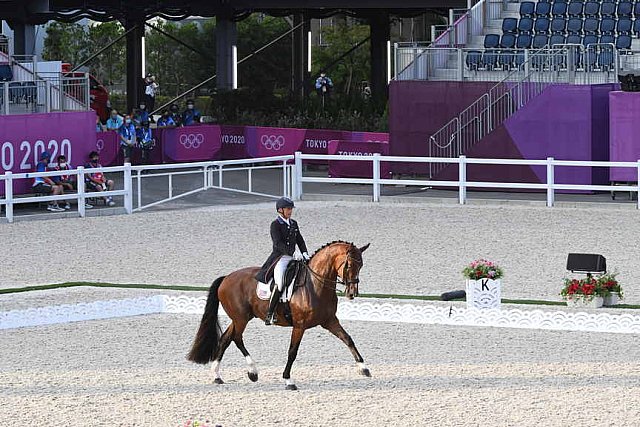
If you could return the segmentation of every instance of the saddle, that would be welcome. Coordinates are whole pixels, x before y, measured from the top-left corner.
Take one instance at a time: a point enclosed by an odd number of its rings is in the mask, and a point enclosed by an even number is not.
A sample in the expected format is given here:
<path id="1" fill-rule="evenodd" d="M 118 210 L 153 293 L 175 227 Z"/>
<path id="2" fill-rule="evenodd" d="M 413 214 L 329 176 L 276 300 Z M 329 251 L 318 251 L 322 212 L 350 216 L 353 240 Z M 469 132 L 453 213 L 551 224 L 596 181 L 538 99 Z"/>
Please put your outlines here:
<path id="1" fill-rule="evenodd" d="M 285 303 L 290 300 L 293 293 L 300 274 L 304 268 L 304 261 L 292 260 L 288 265 L 285 272 L 284 283 L 284 288 L 280 298 L 281 302 Z M 272 274 L 270 283 L 264 283 L 260 281 L 257 282 L 256 292 L 259 299 L 264 300 L 269 300 L 273 289 L 275 286 L 275 281 Z"/>

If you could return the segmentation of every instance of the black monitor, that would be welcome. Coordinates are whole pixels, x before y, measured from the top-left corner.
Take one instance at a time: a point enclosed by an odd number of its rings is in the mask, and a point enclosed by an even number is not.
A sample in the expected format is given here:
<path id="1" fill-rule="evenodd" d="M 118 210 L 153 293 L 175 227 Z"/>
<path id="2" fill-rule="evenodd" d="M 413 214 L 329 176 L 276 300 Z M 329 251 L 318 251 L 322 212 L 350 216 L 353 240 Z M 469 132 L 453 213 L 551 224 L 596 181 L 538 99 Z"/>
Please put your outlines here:
<path id="1" fill-rule="evenodd" d="M 606 260 L 602 255 L 598 254 L 569 253 L 567 260 L 567 270 L 576 273 L 585 273 L 590 274 L 594 273 L 598 274 L 606 272 Z"/>
<path id="2" fill-rule="evenodd" d="M 618 80 L 621 85 L 621 90 L 629 92 L 640 92 L 640 69 L 636 70 L 629 70 L 622 72 L 618 75 Z"/>

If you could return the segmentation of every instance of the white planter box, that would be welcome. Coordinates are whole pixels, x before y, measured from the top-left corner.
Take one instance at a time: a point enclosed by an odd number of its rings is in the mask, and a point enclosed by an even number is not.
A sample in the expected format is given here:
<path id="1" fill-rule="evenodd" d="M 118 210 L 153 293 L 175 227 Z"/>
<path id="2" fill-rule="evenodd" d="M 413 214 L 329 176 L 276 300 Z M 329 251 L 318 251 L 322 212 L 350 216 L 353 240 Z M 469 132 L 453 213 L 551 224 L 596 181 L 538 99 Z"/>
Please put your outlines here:
<path id="1" fill-rule="evenodd" d="M 599 308 L 603 306 L 604 298 L 595 296 L 590 300 L 586 300 L 582 297 L 574 298 L 568 298 L 566 301 L 568 307 L 581 308 Z"/>
<path id="2" fill-rule="evenodd" d="M 604 306 L 613 306 L 618 304 L 619 300 L 619 294 L 617 293 L 612 293 L 608 296 L 604 297 L 604 303 L 603 301 Z"/>
<path id="3" fill-rule="evenodd" d="M 474 308 L 478 309 L 489 308 L 500 308 L 501 298 L 501 279 L 494 280 L 486 278 L 485 279 L 473 280 L 467 280 L 466 289 L 466 296 L 467 308 Z"/>

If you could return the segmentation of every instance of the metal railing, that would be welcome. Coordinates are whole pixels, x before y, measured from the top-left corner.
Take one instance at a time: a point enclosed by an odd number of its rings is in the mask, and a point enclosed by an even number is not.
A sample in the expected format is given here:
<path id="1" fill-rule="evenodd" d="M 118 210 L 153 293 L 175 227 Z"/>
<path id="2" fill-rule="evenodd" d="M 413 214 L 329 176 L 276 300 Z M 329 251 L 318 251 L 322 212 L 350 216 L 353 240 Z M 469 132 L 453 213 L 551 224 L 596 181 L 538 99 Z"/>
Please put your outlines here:
<path id="1" fill-rule="evenodd" d="M 519 159 L 500 159 L 468 158 L 464 156 L 449 158 L 384 156 L 379 154 L 368 156 L 326 155 L 305 154 L 296 151 L 294 165 L 294 191 L 292 196 L 296 200 L 300 200 L 304 196 L 303 183 L 360 184 L 368 184 L 372 186 L 372 199 L 375 203 L 380 201 L 381 189 L 384 185 L 391 186 L 446 187 L 458 189 L 458 204 L 465 204 L 467 200 L 467 189 L 472 188 L 516 189 L 531 190 L 546 190 L 546 206 L 553 207 L 555 203 L 555 194 L 557 190 L 582 191 L 629 191 L 640 195 L 640 185 L 612 185 L 578 184 L 560 184 L 555 181 L 556 168 L 563 167 L 634 168 L 637 172 L 638 182 L 640 182 L 640 159 L 636 162 L 580 161 L 557 160 L 551 157 L 539 160 Z M 510 165 L 546 167 L 546 177 L 543 183 L 528 183 L 469 181 L 467 177 L 467 165 L 495 165 L 499 166 Z M 382 162 L 409 163 L 423 163 L 427 164 L 444 162 L 458 165 L 458 180 L 381 179 L 381 166 Z M 344 161 L 355 161 L 372 163 L 372 178 L 333 178 L 304 176 L 303 160 Z M 640 210 L 640 197 L 636 204 L 636 208 Z"/>
<path id="2" fill-rule="evenodd" d="M 19 114 L 42 113 L 61 111 L 88 111 L 90 106 L 89 78 L 86 74 L 81 77 L 62 77 L 59 73 L 56 78 L 52 77 L 46 80 L 15 81 L 5 82 L 0 82 L 0 114 Z"/>

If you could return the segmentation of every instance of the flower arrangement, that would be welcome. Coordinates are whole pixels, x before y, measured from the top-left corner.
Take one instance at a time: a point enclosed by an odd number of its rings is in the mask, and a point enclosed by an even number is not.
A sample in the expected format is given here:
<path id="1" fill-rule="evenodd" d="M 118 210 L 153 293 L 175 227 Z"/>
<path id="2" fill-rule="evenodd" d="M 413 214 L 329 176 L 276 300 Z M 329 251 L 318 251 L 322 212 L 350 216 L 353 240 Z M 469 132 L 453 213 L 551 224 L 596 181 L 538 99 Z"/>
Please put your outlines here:
<path id="1" fill-rule="evenodd" d="M 564 299 L 571 299 L 582 298 L 586 301 L 590 301 L 597 297 L 608 297 L 613 293 L 617 293 L 621 299 L 623 296 L 623 291 L 616 277 L 618 273 L 610 273 L 608 272 L 596 277 L 591 276 L 581 279 L 564 279 L 564 286 L 560 293 Z"/>
<path id="2" fill-rule="evenodd" d="M 462 271 L 465 278 L 472 280 L 478 280 L 487 278 L 494 280 L 502 278 L 503 274 L 503 270 L 499 267 L 493 262 L 483 259 L 479 259 L 472 262 L 467 266 Z"/>
<path id="3" fill-rule="evenodd" d="M 623 297 L 623 291 L 621 286 L 617 278 L 617 272 L 612 273 L 608 272 L 598 277 L 598 282 L 604 296 L 608 296 L 616 292 L 621 300 Z"/>

